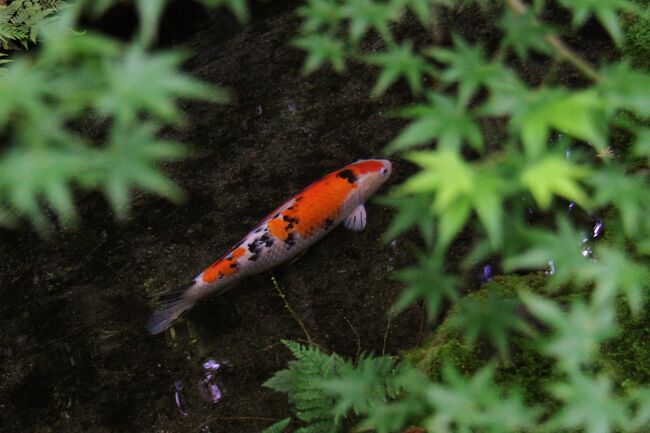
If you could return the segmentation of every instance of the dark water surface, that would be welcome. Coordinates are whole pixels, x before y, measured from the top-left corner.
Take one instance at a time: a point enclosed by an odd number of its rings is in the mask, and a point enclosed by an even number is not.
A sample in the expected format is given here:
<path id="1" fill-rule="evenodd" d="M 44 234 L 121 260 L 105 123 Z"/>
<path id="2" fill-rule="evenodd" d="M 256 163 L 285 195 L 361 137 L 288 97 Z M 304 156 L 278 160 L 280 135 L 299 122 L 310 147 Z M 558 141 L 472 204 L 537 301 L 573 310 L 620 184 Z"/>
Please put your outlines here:
<path id="1" fill-rule="evenodd" d="M 410 263 L 412 240 L 406 237 L 389 246 L 379 241 L 393 214 L 387 207 L 371 203 L 368 207 L 368 227 L 360 234 L 337 229 L 296 263 L 253 278 L 224 295 L 196 306 L 172 331 L 158 336 L 147 336 L 143 327 L 151 308 L 148 295 L 185 283 L 219 256 L 274 207 L 322 175 L 360 158 L 377 157 L 401 124 L 381 116 L 387 109 L 406 102 L 398 92 L 374 102 L 367 98 L 376 75 L 368 70 L 353 70 L 346 78 L 327 71 L 301 78 L 302 54 L 286 45 L 300 21 L 282 8 L 255 19 L 245 28 L 225 38 L 219 25 L 206 29 L 192 40 L 197 54 L 188 64 L 196 75 L 231 88 L 236 100 L 228 106 L 184 102 L 189 127 L 180 132 L 170 131 L 167 135 L 193 145 L 193 158 L 167 167 L 171 176 L 187 191 L 187 203 L 178 206 L 138 193 L 130 220 L 118 225 L 101 197 L 84 197 L 81 202 L 82 226 L 46 242 L 27 232 L 0 232 L 0 432 L 255 432 L 290 413 L 285 397 L 260 386 L 273 372 L 284 367 L 290 356 L 279 340 L 306 338 L 272 285 L 272 275 L 316 342 L 325 348 L 352 357 L 360 350 L 393 353 L 417 343 L 424 335 L 422 312 L 416 307 L 392 319 L 389 328 L 386 313 L 402 288 L 391 279 L 391 271 Z M 382 192 L 403 179 L 410 168 L 397 160 L 393 178 Z"/>

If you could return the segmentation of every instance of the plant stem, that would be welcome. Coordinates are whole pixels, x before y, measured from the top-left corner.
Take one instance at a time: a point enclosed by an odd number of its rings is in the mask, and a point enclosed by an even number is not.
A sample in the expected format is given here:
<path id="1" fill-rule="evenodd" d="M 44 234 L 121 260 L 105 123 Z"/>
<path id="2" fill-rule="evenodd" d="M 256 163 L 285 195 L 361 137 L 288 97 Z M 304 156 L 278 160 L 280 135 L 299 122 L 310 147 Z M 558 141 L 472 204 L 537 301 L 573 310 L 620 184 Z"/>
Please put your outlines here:
<path id="1" fill-rule="evenodd" d="M 601 81 L 602 78 L 595 68 L 567 45 L 564 42 L 558 35 L 552 32 L 548 32 L 545 37 L 546 40 L 551 46 L 559 57 L 567 61 L 589 78 L 594 81 Z M 507 0 L 507 4 L 513 12 L 520 15 L 525 14 L 528 10 L 527 6 L 519 0 Z"/>
<path id="2" fill-rule="evenodd" d="M 285 306 L 289 311 L 293 317 L 298 323 L 307 338 L 310 345 L 314 345 L 313 341 L 304 324 L 300 318 L 291 307 L 288 302 L 284 294 L 280 288 L 274 276 L 271 277 L 271 278 L 276 290 L 283 301 Z"/>

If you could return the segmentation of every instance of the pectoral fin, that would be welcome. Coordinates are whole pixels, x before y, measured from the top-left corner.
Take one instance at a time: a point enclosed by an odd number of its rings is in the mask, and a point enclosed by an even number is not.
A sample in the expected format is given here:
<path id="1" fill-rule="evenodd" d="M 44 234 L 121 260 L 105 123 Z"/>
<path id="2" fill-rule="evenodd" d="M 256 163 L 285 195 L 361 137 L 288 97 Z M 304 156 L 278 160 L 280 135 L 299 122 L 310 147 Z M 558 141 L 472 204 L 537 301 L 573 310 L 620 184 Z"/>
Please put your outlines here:
<path id="1" fill-rule="evenodd" d="M 364 205 L 360 204 L 352 211 L 344 221 L 344 227 L 350 230 L 358 232 L 362 231 L 365 227 L 367 218 L 366 215 L 366 211 Z"/>

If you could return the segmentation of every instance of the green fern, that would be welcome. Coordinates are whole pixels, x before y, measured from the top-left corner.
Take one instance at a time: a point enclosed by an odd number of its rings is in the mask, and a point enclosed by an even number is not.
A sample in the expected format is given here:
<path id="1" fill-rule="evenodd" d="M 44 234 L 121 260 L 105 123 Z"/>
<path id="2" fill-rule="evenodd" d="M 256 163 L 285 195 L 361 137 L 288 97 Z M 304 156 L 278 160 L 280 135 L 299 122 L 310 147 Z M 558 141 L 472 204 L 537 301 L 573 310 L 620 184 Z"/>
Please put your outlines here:
<path id="1" fill-rule="evenodd" d="M 296 433 L 333 433 L 341 431 L 351 415 L 366 414 L 376 408 L 383 407 L 387 401 L 399 398 L 406 385 L 413 389 L 420 383 L 428 383 L 421 374 L 408 365 L 388 356 L 374 357 L 363 354 L 356 363 L 350 360 L 345 360 L 337 354 L 328 355 L 314 347 L 307 347 L 291 341 L 282 341 L 293 353 L 295 360 L 288 363 L 288 368 L 278 372 L 263 385 L 288 395 L 289 402 L 293 404 L 298 419 L 306 423 L 304 427 L 297 429 Z"/>
<path id="2" fill-rule="evenodd" d="M 290 418 L 286 418 L 282 420 L 275 423 L 264 430 L 260 433 L 282 433 L 286 428 L 290 422 L 291 420 Z"/>
<path id="3" fill-rule="evenodd" d="M 29 41 L 36 42 L 38 25 L 58 10 L 59 4 L 58 0 L 15 0 L 7 5 L 0 5 L 0 46 L 4 49 L 9 49 L 14 47 L 13 43 L 18 42 L 26 48 Z"/>
<path id="4" fill-rule="evenodd" d="M 295 342 L 282 340 L 291 351 L 296 360 L 289 362 L 287 369 L 278 372 L 263 385 L 277 391 L 286 393 L 290 402 L 294 405 L 297 419 L 309 424 L 295 432 L 306 433 L 334 433 L 340 431 L 340 426 L 335 420 L 333 409 L 336 404 L 335 399 L 324 391 L 324 382 L 334 376 L 337 369 L 344 365 L 344 360 L 336 354 L 328 355 L 313 347 L 307 347 Z"/>

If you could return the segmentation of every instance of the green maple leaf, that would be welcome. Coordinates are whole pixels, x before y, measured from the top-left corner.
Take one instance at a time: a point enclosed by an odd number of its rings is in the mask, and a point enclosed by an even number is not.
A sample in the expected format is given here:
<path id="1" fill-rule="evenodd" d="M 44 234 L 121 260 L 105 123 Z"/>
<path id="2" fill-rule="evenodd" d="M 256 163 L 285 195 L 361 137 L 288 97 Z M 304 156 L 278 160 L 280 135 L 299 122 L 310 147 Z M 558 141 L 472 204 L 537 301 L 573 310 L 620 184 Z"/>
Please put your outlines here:
<path id="1" fill-rule="evenodd" d="M 549 208 L 555 195 L 560 196 L 577 203 L 583 207 L 588 207 L 590 203 L 588 197 L 580 183 L 580 181 L 588 176 L 590 172 L 586 167 L 576 165 L 562 156 L 549 154 L 540 160 L 529 165 L 523 170 L 520 179 L 521 184 L 528 189 L 541 209 L 545 210 Z"/>
<path id="2" fill-rule="evenodd" d="M 504 30 L 505 34 L 501 44 L 505 47 L 512 47 L 517 55 L 524 60 L 528 60 L 528 53 L 532 50 L 548 55 L 552 54 L 553 50 L 546 40 L 546 35 L 549 33 L 550 29 L 536 21 L 534 13 L 530 10 L 523 14 L 519 14 L 507 9 L 500 21 L 500 27 Z"/>
<path id="3" fill-rule="evenodd" d="M 503 433 L 517 431 L 525 431 L 534 426 L 539 414 L 539 409 L 532 407 L 527 407 L 520 392 L 516 388 L 502 393 L 494 382 L 494 365 L 484 367 L 468 378 L 464 377 L 452 367 L 444 364 L 443 369 L 444 384 L 433 384 L 427 392 L 426 397 L 430 404 L 435 407 L 435 414 L 429 417 L 425 422 L 428 431 L 435 432 L 472 432 L 477 431 L 495 433 Z"/>
<path id="4" fill-rule="evenodd" d="M 379 200 L 381 203 L 397 208 L 397 212 L 386 232 L 383 237 L 388 242 L 413 227 L 417 227 L 423 239 L 429 244 L 433 240 L 434 218 L 430 211 L 430 207 L 434 197 L 432 194 L 416 194 L 408 196 L 396 196 Z"/>
<path id="5" fill-rule="evenodd" d="M 435 318 L 444 299 L 454 300 L 458 299 L 457 285 L 458 281 L 456 277 L 445 273 L 441 266 L 441 261 L 435 255 L 418 254 L 418 261 L 417 265 L 397 272 L 397 279 L 403 282 L 406 286 L 393 308 L 397 312 L 402 310 L 414 303 L 420 299 L 424 299 L 424 303 L 428 318 L 432 320 Z"/>
<path id="6" fill-rule="evenodd" d="M 550 390 L 563 404 L 558 412 L 548 421 L 547 426 L 553 429 L 579 428 L 586 433 L 606 433 L 617 431 L 616 426 L 623 427 L 626 423 L 628 411 L 624 401 L 612 395 L 612 382 L 607 376 L 598 376 L 593 379 L 581 373 L 570 374 L 570 380 L 566 382 L 559 382 L 551 385 Z"/>
<path id="7" fill-rule="evenodd" d="M 521 234 L 526 241 L 527 248 L 522 252 L 512 252 L 503 262 L 504 270 L 511 271 L 519 269 L 537 269 L 546 267 L 552 259 L 555 264 L 555 271 L 550 282 L 557 286 L 570 281 L 581 266 L 585 265 L 585 259 L 581 253 L 581 247 L 584 234 L 577 231 L 563 215 L 557 218 L 557 232 L 548 231 L 536 228 L 524 230 Z"/>
<path id="8" fill-rule="evenodd" d="M 316 70 L 326 63 L 330 62 L 337 72 L 342 72 L 345 68 L 345 46 L 343 42 L 330 36 L 323 34 L 314 34 L 312 35 L 299 37 L 293 40 L 292 44 L 297 47 L 304 49 L 308 54 L 303 67 L 303 74 L 308 74 Z"/>
<path id="9" fill-rule="evenodd" d="M 458 313 L 452 322 L 456 328 L 463 331 L 466 341 L 472 346 L 481 335 L 488 337 L 497 349 L 502 358 L 506 359 L 508 355 L 508 334 L 513 331 L 526 332 L 530 331 L 529 327 L 517 311 L 520 302 L 513 298 L 506 298 L 491 291 L 486 298 L 469 297 L 460 301 Z"/>
<path id="10" fill-rule="evenodd" d="M 485 114 L 497 116 L 511 116 L 510 127 L 512 133 L 520 136 L 527 156 L 533 159 L 543 154 L 547 146 L 552 131 L 556 130 L 573 137 L 589 142 L 600 151 L 604 150 L 607 146 L 605 114 L 605 102 L 595 88 L 578 91 L 571 91 L 561 88 L 530 90 L 517 79 L 511 81 L 498 83 L 490 87 L 491 94 L 489 99 L 481 111 Z"/>
<path id="11" fill-rule="evenodd" d="M 106 195 L 119 218 L 123 218 L 128 214 L 131 191 L 137 188 L 149 191 L 177 202 L 183 198 L 183 191 L 168 178 L 155 166 L 160 160 L 173 160 L 182 157 L 185 153 L 184 149 L 178 144 L 155 138 L 158 128 L 154 123 L 142 123 L 137 125 L 131 124 L 117 124 L 112 128 L 108 146 L 102 156 L 97 162 L 97 169 L 103 176 L 98 180 L 102 185 Z"/>
<path id="12" fill-rule="evenodd" d="M 385 41 L 392 41 L 392 35 L 390 31 L 389 24 L 398 19 L 401 15 L 401 8 L 398 4 L 391 2 L 384 3 L 372 0 L 347 0 L 343 6 L 343 11 L 345 16 L 349 21 L 349 33 L 351 41 L 355 44 L 361 41 L 366 32 L 372 29 L 376 30 L 382 37 Z"/>
<path id="13" fill-rule="evenodd" d="M 45 70 L 33 67 L 32 63 L 26 59 L 18 59 L 2 69 L 3 73 L 0 82 L 0 131 L 4 130 L 12 116 L 16 116 L 17 121 L 22 122 L 36 123 L 51 110 L 45 100 L 52 94 L 52 90 L 48 84 L 48 76 Z"/>
<path id="14" fill-rule="evenodd" d="M 510 80 L 512 74 L 507 71 L 501 63 L 487 61 L 483 47 L 479 45 L 471 46 L 459 36 L 453 36 L 453 49 L 443 48 L 430 49 L 425 52 L 436 60 L 447 65 L 439 74 L 439 79 L 446 84 L 458 83 L 459 89 L 459 100 L 462 105 L 466 105 L 482 85 L 489 86 L 498 85 L 498 83 Z"/>
<path id="15" fill-rule="evenodd" d="M 204 4 L 209 7 L 215 7 L 219 6 L 224 5 L 233 13 L 240 23 L 246 23 L 249 18 L 249 14 L 246 0 L 199 0 Z"/>
<path id="16" fill-rule="evenodd" d="M 605 28 L 617 45 L 622 45 L 623 36 L 618 21 L 618 16 L 623 12 L 632 12 L 639 13 L 639 8 L 634 2 L 627 0 L 558 0 L 560 4 L 572 11 L 573 15 L 573 24 L 576 26 L 582 26 L 591 16 L 595 16 Z"/>
<path id="17" fill-rule="evenodd" d="M 381 73 L 372 93 L 375 97 L 381 95 L 402 76 L 407 82 L 412 92 L 416 94 L 421 93 L 423 77 L 426 74 L 433 74 L 433 67 L 427 63 L 428 62 L 413 51 L 412 43 L 406 42 L 400 45 L 396 45 L 389 47 L 387 51 L 367 56 L 368 62 L 381 67 Z"/>
<path id="18" fill-rule="evenodd" d="M 601 73 L 603 79 L 597 84 L 597 89 L 602 95 L 606 109 L 610 116 L 620 109 L 629 110 L 642 116 L 650 117 L 650 73 L 634 69 L 630 65 L 628 61 L 622 61 L 604 68 Z"/>
<path id="19" fill-rule="evenodd" d="M 170 122 L 176 122 L 181 116 L 176 104 L 177 98 L 190 98 L 214 101 L 225 101 L 226 96 L 225 92 L 190 76 L 181 74 L 178 71 L 184 56 L 177 52 L 166 52 L 151 54 L 144 51 L 141 46 L 136 45 L 129 48 L 118 61 L 109 63 L 106 67 L 105 76 L 108 87 L 107 91 L 100 97 L 97 106 L 100 112 L 106 115 L 115 116 L 119 121 L 127 123 L 137 118 L 138 114 L 145 111 L 158 118 Z"/>
<path id="20" fill-rule="evenodd" d="M 337 27 L 339 23 L 343 20 L 344 16 L 342 9 L 337 1 L 329 0 L 308 0 L 307 4 L 297 9 L 298 14 L 303 18 L 302 27 L 305 34 L 317 32 L 322 29 L 333 29 Z"/>
<path id="21" fill-rule="evenodd" d="M 625 295 L 631 312 L 637 315 L 643 310 L 644 302 L 644 293 L 648 288 L 646 283 L 649 279 L 650 273 L 646 265 L 633 260 L 626 253 L 608 246 L 598 246 L 594 252 L 598 262 L 589 262 L 577 270 L 578 277 L 584 282 L 591 282 L 595 285 L 594 296 L 595 302 L 600 303 L 612 302 L 619 293 Z"/>
<path id="22" fill-rule="evenodd" d="M 603 168 L 587 178 L 587 182 L 594 186 L 594 202 L 597 207 L 614 206 L 620 215 L 625 233 L 629 236 L 634 236 L 638 234 L 643 220 L 650 208 L 650 191 L 647 186 L 647 177 L 642 174 L 628 174 L 624 170 L 613 168 Z M 635 149 L 639 150 L 638 143 Z"/>
<path id="23" fill-rule="evenodd" d="M 414 119 L 386 148 L 387 153 L 407 149 L 414 146 L 430 143 L 433 139 L 437 140 L 439 149 L 452 150 L 458 150 L 465 141 L 478 150 L 483 150 L 483 136 L 479 127 L 465 107 L 458 101 L 447 96 L 431 92 L 427 96 L 428 104 L 419 104 L 401 110 L 398 114 L 403 117 Z"/>
<path id="24" fill-rule="evenodd" d="M 567 372 L 577 372 L 583 366 L 591 362 L 597 353 L 601 343 L 615 334 L 616 330 L 615 314 L 611 306 L 600 307 L 600 306 L 588 305 L 582 301 L 577 300 L 571 303 L 569 310 L 565 312 L 554 302 L 539 296 L 528 293 L 521 293 L 520 296 L 529 311 L 552 329 L 552 334 L 542 343 L 542 350 L 557 359 L 559 365 Z"/>

